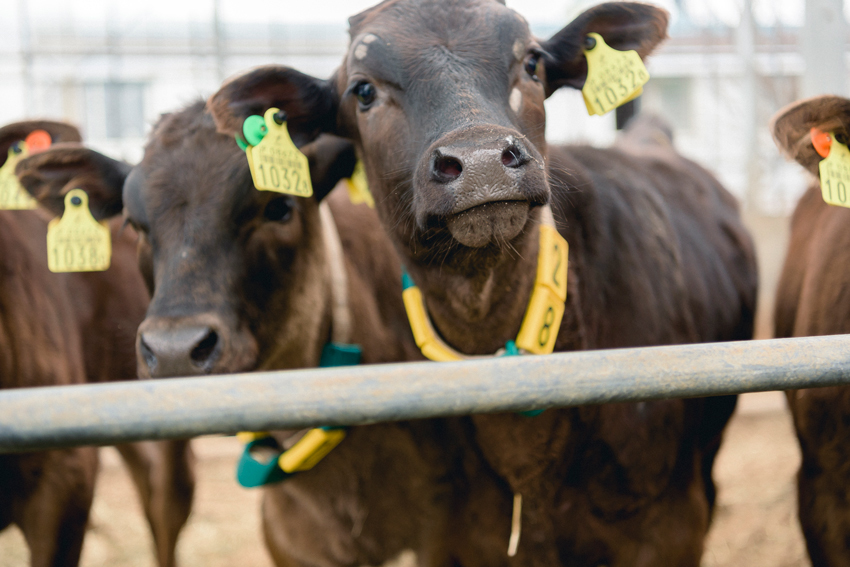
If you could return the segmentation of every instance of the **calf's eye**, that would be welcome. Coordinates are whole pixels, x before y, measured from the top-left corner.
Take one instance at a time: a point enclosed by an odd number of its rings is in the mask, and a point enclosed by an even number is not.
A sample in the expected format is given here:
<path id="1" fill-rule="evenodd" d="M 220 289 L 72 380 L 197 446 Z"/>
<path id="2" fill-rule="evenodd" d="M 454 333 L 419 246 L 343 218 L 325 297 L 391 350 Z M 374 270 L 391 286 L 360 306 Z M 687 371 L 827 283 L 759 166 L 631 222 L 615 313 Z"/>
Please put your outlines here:
<path id="1" fill-rule="evenodd" d="M 531 53 L 527 58 L 525 62 L 525 69 L 529 76 L 535 81 L 539 80 L 537 73 L 541 55 L 538 53 Z"/>
<path id="2" fill-rule="evenodd" d="M 292 216 L 293 201 L 289 197 L 278 197 L 266 204 L 263 213 L 265 219 L 275 222 L 286 222 L 290 220 Z"/>
<path id="3" fill-rule="evenodd" d="M 353 92 L 360 105 L 361 109 L 365 109 L 372 105 L 376 99 L 377 95 L 377 91 L 373 84 L 364 81 L 359 83 L 354 87 Z"/>

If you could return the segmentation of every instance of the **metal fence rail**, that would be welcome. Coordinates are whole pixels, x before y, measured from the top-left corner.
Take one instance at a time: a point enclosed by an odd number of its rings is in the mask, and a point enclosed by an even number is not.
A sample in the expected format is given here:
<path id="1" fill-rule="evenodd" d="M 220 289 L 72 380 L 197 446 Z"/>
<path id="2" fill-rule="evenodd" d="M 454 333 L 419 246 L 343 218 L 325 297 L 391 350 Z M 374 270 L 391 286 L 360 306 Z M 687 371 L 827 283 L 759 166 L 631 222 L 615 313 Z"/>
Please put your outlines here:
<path id="1" fill-rule="evenodd" d="M 850 335 L 825 337 L 579 352 L 452 363 L 417 363 L 257 373 L 210 377 L 0 391 L 0 453 L 83 444 L 109 444 L 146 439 L 182 438 L 206 434 L 306 427 L 320 425 L 351 425 L 407 419 L 631 401 L 850 384 Z"/>

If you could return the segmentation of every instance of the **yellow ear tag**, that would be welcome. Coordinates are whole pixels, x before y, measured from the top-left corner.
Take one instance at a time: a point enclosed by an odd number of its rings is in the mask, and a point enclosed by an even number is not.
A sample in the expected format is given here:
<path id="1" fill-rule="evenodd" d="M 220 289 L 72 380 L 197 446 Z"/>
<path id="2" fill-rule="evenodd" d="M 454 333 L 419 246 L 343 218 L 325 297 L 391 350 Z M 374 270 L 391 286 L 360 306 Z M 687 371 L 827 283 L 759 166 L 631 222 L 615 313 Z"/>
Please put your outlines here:
<path id="1" fill-rule="evenodd" d="M 6 162 L 0 169 L 0 210 L 27 210 L 39 208 L 36 200 L 29 195 L 21 185 L 15 173 L 15 169 L 18 162 L 28 155 L 25 142 L 19 143 L 19 152 L 15 152 L 14 148 L 10 148 L 8 154 Z"/>
<path id="2" fill-rule="evenodd" d="M 307 157 L 294 145 L 288 132 L 286 121 L 279 126 L 274 119 L 274 115 L 280 111 L 276 108 L 270 108 L 265 112 L 264 117 L 268 132 L 257 146 L 248 146 L 246 152 L 254 184 L 258 190 L 271 191 L 303 197 L 310 197 L 313 193 Z"/>
<path id="3" fill-rule="evenodd" d="M 618 51 L 607 45 L 601 35 L 589 32 L 588 37 L 595 39 L 595 46 L 584 50 L 588 67 L 587 78 L 582 92 L 589 114 L 601 116 L 639 96 L 642 92 L 642 87 L 649 79 L 649 74 L 636 50 Z"/>
<path id="4" fill-rule="evenodd" d="M 837 141 L 834 134 L 830 132 L 832 142 L 829 155 L 819 163 L 819 170 L 823 200 L 830 205 L 846 207 L 850 208 L 850 151 L 847 146 Z"/>
<path id="5" fill-rule="evenodd" d="M 370 208 L 374 208 L 374 200 L 369 190 L 364 167 L 361 161 L 358 159 L 351 177 L 346 180 L 348 189 L 349 198 L 352 204 L 366 203 Z"/>
<path id="6" fill-rule="evenodd" d="M 110 231 L 105 222 L 96 222 L 89 209 L 88 196 L 82 189 L 73 189 L 65 197 L 65 211 L 62 217 L 49 222 L 47 235 L 48 265 L 51 272 L 78 272 L 103 271 L 109 268 L 111 259 L 111 240 Z"/>

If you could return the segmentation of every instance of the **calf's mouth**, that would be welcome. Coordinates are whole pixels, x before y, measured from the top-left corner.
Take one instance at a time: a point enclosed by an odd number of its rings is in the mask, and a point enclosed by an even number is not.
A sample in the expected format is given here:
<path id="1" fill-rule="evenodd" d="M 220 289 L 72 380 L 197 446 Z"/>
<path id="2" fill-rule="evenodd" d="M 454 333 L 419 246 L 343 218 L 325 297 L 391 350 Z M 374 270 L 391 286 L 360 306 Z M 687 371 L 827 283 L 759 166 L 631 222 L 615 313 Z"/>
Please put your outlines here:
<path id="1" fill-rule="evenodd" d="M 530 203 L 526 200 L 503 200 L 484 203 L 450 215 L 446 219 L 446 225 L 454 239 L 467 247 L 480 248 L 492 243 L 504 243 L 512 240 L 518 236 L 525 226 L 528 220 L 530 208 Z"/>

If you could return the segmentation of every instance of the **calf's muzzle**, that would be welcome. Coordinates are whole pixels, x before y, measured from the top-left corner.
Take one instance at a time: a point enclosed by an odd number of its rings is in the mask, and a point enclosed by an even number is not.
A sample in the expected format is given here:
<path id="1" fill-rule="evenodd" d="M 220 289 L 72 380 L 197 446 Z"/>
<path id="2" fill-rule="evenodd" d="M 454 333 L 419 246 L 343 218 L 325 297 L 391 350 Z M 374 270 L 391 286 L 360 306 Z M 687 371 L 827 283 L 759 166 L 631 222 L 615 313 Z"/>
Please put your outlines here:
<path id="1" fill-rule="evenodd" d="M 516 130 L 492 125 L 477 125 L 472 127 L 451 132 L 441 137 L 426 150 L 416 171 L 414 205 L 419 226 L 424 226 L 434 217 L 444 219 L 454 238 L 466 246 L 481 247 L 493 241 L 510 241 L 525 227 L 531 207 L 548 203 L 549 193 L 543 158 Z"/>

